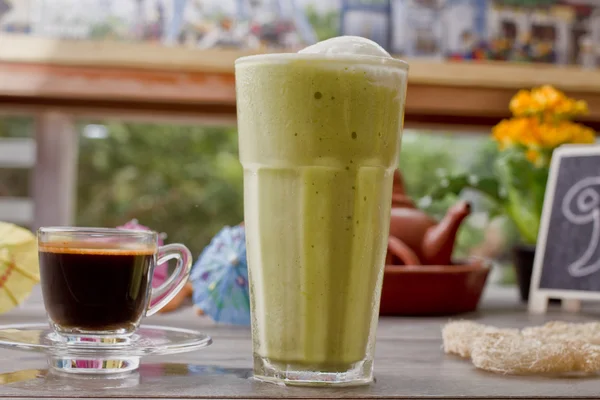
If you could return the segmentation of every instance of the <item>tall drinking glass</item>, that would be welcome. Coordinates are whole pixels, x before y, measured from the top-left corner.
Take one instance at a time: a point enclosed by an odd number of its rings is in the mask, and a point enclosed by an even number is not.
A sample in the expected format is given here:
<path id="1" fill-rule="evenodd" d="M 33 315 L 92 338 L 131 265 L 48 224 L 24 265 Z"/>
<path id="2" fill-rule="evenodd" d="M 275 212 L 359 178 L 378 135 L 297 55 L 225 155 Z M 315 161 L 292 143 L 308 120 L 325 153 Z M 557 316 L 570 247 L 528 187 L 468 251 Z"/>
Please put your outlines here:
<path id="1" fill-rule="evenodd" d="M 389 225 L 393 172 L 397 166 L 402 132 L 408 67 L 406 63 L 387 56 L 347 54 L 322 54 L 292 53 L 244 57 L 235 61 L 240 158 L 244 171 L 245 219 L 249 273 L 255 378 L 263 380 L 306 385 L 352 385 L 372 382 L 374 346 Z M 376 45 L 362 38 L 367 47 Z"/>

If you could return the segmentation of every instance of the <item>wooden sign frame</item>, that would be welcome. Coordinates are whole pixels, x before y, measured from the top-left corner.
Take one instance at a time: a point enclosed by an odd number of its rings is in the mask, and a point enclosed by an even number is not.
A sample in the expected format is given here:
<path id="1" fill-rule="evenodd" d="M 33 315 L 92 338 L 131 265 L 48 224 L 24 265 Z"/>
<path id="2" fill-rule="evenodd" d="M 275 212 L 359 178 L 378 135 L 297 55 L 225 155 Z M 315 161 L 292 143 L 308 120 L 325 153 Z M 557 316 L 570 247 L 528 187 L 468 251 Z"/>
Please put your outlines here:
<path id="1" fill-rule="evenodd" d="M 549 299 L 558 299 L 562 300 L 562 308 L 567 311 L 576 312 L 580 310 L 582 300 L 600 301 L 600 292 L 573 290 L 551 289 L 539 288 L 540 284 L 552 211 L 555 199 L 555 193 L 561 161 L 565 158 L 571 156 L 600 156 L 600 145 L 562 145 L 554 151 L 552 158 L 545 194 L 541 221 L 534 260 L 534 264 L 531 282 L 528 309 L 530 313 L 539 314 L 546 313 L 548 306 Z"/>

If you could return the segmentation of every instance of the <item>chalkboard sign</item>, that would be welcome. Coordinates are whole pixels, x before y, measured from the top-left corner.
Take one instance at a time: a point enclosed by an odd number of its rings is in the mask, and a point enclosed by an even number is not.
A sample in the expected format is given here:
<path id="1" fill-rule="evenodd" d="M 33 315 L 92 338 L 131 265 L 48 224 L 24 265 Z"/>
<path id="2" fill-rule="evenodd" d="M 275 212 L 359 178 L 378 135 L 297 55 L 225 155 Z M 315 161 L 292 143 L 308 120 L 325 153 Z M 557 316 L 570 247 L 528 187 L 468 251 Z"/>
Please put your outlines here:
<path id="1" fill-rule="evenodd" d="M 549 298 L 564 299 L 569 307 L 575 309 L 579 307 L 578 300 L 600 300 L 600 146 L 590 146 L 564 145 L 554 151 L 545 195 L 542 218 L 536 250 L 530 294 L 529 311 L 534 312 L 545 312 Z"/>

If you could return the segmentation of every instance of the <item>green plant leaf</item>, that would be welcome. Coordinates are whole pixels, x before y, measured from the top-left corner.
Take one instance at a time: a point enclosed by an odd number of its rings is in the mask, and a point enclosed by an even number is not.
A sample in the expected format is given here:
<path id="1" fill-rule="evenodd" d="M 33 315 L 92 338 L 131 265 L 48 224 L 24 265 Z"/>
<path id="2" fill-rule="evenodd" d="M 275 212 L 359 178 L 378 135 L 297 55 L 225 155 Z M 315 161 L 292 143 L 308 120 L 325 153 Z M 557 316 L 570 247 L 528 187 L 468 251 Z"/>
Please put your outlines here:
<path id="1" fill-rule="evenodd" d="M 439 181 L 431 190 L 428 195 L 433 200 L 440 200 L 449 195 L 454 195 L 458 196 L 464 189 L 469 188 L 478 191 L 501 204 L 503 200 L 498 180 L 494 177 L 481 177 L 471 174 L 462 173 L 448 176 L 442 176 Z"/>
<path id="2" fill-rule="evenodd" d="M 506 211 L 515 224 L 525 242 L 531 244 L 535 244 L 537 240 L 548 173 L 548 168 L 537 168 L 527 160 L 523 152 L 516 149 L 511 151 L 506 151 L 497 159 L 496 168 L 499 180 L 506 191 Z"/>

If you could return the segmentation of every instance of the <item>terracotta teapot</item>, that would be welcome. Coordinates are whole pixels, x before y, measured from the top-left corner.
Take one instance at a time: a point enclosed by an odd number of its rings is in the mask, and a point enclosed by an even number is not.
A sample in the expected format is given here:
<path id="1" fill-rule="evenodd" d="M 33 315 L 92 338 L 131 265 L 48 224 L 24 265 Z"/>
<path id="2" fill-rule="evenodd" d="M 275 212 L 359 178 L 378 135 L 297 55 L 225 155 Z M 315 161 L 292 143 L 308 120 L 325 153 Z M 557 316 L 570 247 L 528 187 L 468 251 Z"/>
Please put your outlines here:
<path id="1" fill-rule="evenodd" d="M 416 208 L 415 204 L 409 196 L 407 196 L 405 192 L 403 176 L 397 168 L 394 173 L 393 183 L 392 202 L 392 207 L 409 207 Z"/>
<path id="2" fill-rule="evenodd" d="M 416 207 L 411 199 L 405 194 L 402 176 L 400 171 L 396 171 L 394 177 L 394 184 L 392 200 L 392 206 L 388 244 L 388 253 L 386 259 L 386 265 L 452 265 L 451 258 L 458 230 L 465 217 L 469 215 L 472 209 L 468 202 L 462 201 L 451 207 L 441 221 L 437 221 Z"/>

